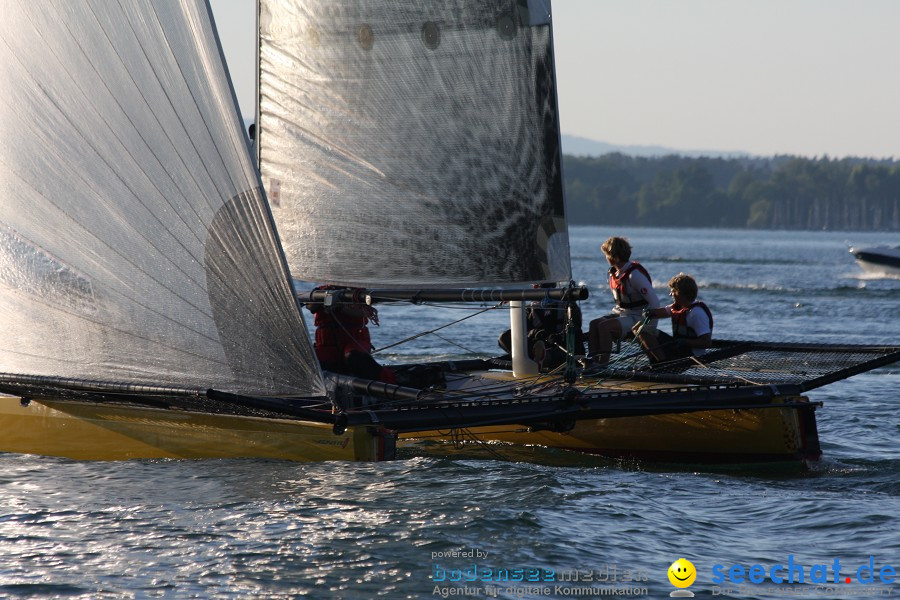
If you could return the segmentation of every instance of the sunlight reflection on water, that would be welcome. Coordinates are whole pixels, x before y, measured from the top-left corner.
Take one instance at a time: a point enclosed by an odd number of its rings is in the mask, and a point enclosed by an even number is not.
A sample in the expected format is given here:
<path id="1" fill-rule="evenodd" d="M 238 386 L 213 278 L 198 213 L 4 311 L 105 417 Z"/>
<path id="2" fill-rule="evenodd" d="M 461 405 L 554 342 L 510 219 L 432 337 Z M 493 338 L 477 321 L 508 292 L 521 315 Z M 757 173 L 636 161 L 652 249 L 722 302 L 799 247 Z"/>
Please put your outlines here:
<path id="1" fill-rule="evenodd" d="M 688 555 L 699 571 L 695 590 L 709 590 L 712 564 L 777 563 L 792 555 L 805 564 L 834 560 L 862 565 L 871 553 L 895 561 L 900 545 L 893 526 L 900 494 L 900 454 L 895 441 L 900 429 L 896 406 L 900 367 L 893 366 L 828 386 L 811 394 L 826 404 L 817 414 L 826 457 L 807 471 L 681 469 L 612 461 L 544 449 L 497 445 L 459 457 L 442 456 L 427 444 L 402 449 L 398 462 L 377 464 L 329 463 L 301 464 L 256 460 L 89 462 L 0 454 L 0 596 L 49 598 L 208 597 L 322 598 L 431 597 L 432 552 L 477 548 L 489 553 L 483 564 L 497 568 L 601 569 L 605 565 L 648 571 L 651 593 L 665 597 L 671 590 L 664 571 L 679 556 Z M 719 336 L 900 344 L 900 281 L 868 280 L 856 271 L 841 234 L 792 232 L 793 245 L 783 232 L 687 232 L 679 230 L 575 228 L 572 237 L 574 275 L 589 282 L 593 296 L 583 305 L 586 318 L 610 307 L 597 249 L 608 235 L 627 234 L 664 296 L 666 279 L 680 271 L 691 271 L 710 286 L 701 292 L 713 308 Z M 400 307 L 386 307 L 372 338 L 380 345 L 463 316 L 461 310 L 418 308 L 404 321 Z M 505 312 L 497 310 L 442 332 L 477 353 L 494 354 L 497 335 L 508 326 Z M 437 355 L 458 357 L 465 352 L 430 336 L 386 355 L 406 359 Z M 862 234 L 856 241 L 880 243 L 878 234 Z M 451 568 L 466 567 L 466 560 L 450 561 Z"/>

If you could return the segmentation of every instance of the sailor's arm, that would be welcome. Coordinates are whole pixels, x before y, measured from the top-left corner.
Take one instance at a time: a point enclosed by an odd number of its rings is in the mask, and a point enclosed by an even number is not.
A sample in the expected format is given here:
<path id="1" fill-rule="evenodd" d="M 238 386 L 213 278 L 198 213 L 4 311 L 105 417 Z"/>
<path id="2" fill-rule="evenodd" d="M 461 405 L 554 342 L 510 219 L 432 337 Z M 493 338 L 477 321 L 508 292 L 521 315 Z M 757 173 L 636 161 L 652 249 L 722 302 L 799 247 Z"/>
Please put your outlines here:
<path id="1" fill-rule="evenodd" d="M 653 319 L 671 317 L 671 306 L 665 306 L 663 307 L 653 308 L 649 308 L 645 309 L 642 313 L 645 318 L 649 318 Z"/>
<path id="2" fill-rule="evenodd" d="M 711 347 L 711 333 L 707 333 L 694 338 L 677 338 L 678 345 L 691 348 L 704 349 Z"/>

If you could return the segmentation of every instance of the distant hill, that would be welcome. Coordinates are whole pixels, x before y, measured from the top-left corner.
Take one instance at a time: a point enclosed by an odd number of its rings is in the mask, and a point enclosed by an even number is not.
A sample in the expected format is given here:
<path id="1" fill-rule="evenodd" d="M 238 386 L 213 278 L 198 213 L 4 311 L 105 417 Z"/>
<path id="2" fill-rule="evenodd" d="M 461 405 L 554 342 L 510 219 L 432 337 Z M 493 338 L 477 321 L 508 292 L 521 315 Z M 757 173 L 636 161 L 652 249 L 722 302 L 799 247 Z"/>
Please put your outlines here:
<path id="1" fill-rule="evenodd" d="M 582 137 L 564 134 L 561 136 L 563 153 L 567 155 L 593 157 L 613 153 L 619 153 L 631 156 L 648 157 L 657 157 L 671 155 L 677 155 L 689 157 L 737 158 L 750 156 L 747 152 L 734 151 L 688 150 L 675 149 L 659 146 L 615 145 Z"/>

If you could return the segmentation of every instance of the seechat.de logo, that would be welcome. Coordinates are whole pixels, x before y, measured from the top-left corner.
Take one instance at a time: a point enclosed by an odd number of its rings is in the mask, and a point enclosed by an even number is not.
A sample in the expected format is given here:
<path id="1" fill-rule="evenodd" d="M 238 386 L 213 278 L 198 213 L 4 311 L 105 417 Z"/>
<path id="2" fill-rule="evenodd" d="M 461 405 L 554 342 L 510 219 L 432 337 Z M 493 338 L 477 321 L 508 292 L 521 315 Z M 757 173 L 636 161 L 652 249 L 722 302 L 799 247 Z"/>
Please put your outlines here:
<path id="1" fill-rule="evenodd" d="M 712 584 L 761 584 L 771 582 L 777 585 L 801 583 L 827 584 L 831 581 L 833 584 L 884 585 L 894 584 L 896 577 L 896 569 L 891 565 L 880 565 L 874 555 L 869 556 L 868 562 L 861 564 L 858 568 L 845 571 L 840 559 L 835 558 L 832 563 L 814 564 L 808 567 L 796 561 L 793 555 L 788 555 L 786 562 L 772 565 L 753 564 L 749 565 L 734 564 L 729 567 L 719 564 L 714 565 L 712 569 Z"/>
<path id="2" fill-rule="evenodd" d="M 693 564 L 685 558 L 680 558 L 671 564 L 667 572 L 668 577 L 673 586 L 680 589 L 675 590 L 670 593 L 670 597 L 693 597 L 694 595 L 690 590 L 684 589 L 692 585 L 696 579 L 697 571 Z"/>

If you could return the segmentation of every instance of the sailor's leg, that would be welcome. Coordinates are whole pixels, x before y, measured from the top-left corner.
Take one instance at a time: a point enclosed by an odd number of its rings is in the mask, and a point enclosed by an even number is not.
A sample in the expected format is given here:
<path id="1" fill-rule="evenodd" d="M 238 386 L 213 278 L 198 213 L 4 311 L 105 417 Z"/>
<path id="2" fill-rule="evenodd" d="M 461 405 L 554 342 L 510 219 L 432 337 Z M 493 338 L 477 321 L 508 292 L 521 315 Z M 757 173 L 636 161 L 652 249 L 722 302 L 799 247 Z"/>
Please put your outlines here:
<path id="1" fill-rule="evenodd" d="M 671 355 L 674 344 L 674 339 L 664 332 L 659 331 L 655 329 L 644 329 L 637 337 L 651 362 L 656 363 L 665 362 L 679 357 Z"/>
<path id="2" fill-rule="evenodd" d="M 599 364 L 605 364 L 609 361 L 609 357 L 613 342 L 622 337 L 622 329 L 618 318 L 602 317 L 602 318 L 591 321 L 589 332 L 589 349 L 590 353 Z"/>
<path id="3" fill-rule="evenodd" d="M 511 352 L 511 330 L 507 329 L 499 336 L 498 341 L 498 346 L 508 354 L 512 353 Z"/>

